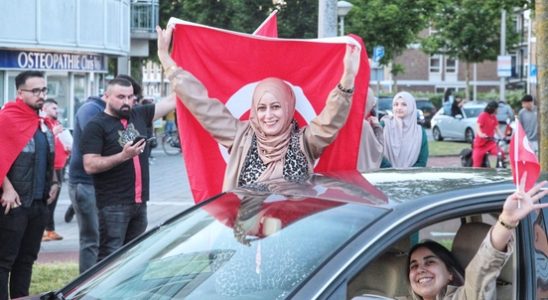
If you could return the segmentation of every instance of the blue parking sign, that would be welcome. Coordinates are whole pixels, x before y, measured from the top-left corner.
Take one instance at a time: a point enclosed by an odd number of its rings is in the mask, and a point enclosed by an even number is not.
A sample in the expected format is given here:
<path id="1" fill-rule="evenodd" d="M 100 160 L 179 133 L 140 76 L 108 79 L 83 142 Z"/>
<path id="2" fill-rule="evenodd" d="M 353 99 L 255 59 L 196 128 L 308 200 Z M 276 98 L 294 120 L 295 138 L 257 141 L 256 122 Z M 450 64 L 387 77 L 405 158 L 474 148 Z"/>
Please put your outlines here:
<path id="1" fill-rule="evenodd" d="M 384 55 L 384 47 L 382 46 L 375 46 L 373 50 L 373 61 L 378 63 L 382 58 Z"/>

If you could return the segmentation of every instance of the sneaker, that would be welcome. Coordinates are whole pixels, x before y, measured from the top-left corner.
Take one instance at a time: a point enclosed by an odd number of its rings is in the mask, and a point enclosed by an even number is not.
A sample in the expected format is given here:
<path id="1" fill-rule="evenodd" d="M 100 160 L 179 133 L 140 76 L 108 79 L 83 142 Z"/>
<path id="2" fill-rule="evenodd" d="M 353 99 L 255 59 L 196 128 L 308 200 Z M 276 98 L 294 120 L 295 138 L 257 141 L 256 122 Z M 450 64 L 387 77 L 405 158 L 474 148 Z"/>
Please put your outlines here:
<path id="1" fill-rule="evenodd" d="M 57 240 L 61 240 L 64 238 L 58 234 L 54 231 L 50 231 L 46 230 L 44 233 L 42 240 L 45 241 Z"/>
<path id="2" fill-rule="evenodd" d="M 47 231 L 44 231 L 42 238 L 42 241 L 49 241 L 52 239 L 48 236 Z"/>
<path id="3" fill-rule="evenodd" d="M 69 205 L 66 212 L 65 211 L 64 219 L 66 223 L 70 223 L 72 220 L 74 216 L 74 212 L 75 213 L 73 208 L 72 205 Z"/>

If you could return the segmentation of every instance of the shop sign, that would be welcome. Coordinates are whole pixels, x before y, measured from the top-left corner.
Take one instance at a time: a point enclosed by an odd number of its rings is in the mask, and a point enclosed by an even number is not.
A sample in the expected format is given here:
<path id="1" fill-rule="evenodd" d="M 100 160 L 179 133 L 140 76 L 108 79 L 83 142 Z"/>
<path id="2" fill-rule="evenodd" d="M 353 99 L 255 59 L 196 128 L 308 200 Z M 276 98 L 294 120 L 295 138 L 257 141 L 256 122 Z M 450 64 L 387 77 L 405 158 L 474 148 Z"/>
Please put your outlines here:
<path id="1" fill-rule="evenodd" d="M 104 55 L 67 53 L 53 52 L 26 51 L 0 50 L 0 69 L 20 69 L 43 70 L 55 70 L 78 71 L 106 71 L 106 67 Z"/>

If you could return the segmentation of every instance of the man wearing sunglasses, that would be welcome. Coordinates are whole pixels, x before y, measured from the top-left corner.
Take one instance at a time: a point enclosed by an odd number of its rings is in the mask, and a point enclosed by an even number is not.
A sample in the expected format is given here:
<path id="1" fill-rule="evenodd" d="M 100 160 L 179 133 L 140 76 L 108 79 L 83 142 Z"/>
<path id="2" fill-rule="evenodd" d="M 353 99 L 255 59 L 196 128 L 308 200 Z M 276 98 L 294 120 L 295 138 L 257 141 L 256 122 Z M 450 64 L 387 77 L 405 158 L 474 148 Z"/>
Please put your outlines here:
<path id="1" fill-rule="evenodd" d="M 8 299 L 8 285 L 10 298 L 16 298 L 28 295 L 33 264 L 37 257 L 47 218 L 47 209 L 46 204 L 51 188 L 58 180 L 53 172 L 54 154 L 54 138 L 51 132 L 39 117 L 39 111 L 43 106 L 47 92 L 46 82 L 42 72 L 34 71 L 24 71 L 15 78 L 17 94 L 17 99 L 6 104 L 0 112 L 0 201 L 0 300 Z"/>

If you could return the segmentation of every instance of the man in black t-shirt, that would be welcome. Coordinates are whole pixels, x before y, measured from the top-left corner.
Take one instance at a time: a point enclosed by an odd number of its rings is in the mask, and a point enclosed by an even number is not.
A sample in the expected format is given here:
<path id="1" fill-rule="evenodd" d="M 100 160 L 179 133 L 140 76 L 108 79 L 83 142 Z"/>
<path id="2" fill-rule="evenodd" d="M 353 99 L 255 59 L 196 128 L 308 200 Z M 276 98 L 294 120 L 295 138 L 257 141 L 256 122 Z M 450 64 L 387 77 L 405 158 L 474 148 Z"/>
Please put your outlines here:
<path id="1" fill-rule="evenodd" d="M 84 168 L 87 173 L 92 175 L 95 189 L 97 207 L 99 212 L 99 232 L 100 236 L 98 260 L 102 259 L 146 230 L 147 222 L 146 202 L 149 198 L 149 172 L 148 159 L 145 153 L 146 139 L 142 139 L 134 143 L 137 137 L 146 136 L 147 127 L 151 125 L 154 120 L 163 116 L 175 108 L 175 97 L 170 97 L 154 105 L 146 105 L 134 107 L 134 99 L 133 88 L 130 82 L 122 78 L 116 78 L 110 81 L 103 97 L 106 103 L 105 111 L 96 116 L 84 129 L 81 146 L 83 154 Z"/>

